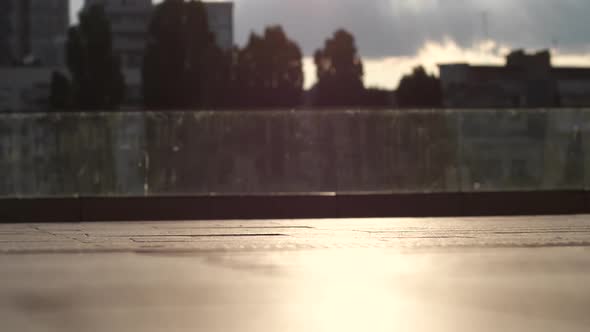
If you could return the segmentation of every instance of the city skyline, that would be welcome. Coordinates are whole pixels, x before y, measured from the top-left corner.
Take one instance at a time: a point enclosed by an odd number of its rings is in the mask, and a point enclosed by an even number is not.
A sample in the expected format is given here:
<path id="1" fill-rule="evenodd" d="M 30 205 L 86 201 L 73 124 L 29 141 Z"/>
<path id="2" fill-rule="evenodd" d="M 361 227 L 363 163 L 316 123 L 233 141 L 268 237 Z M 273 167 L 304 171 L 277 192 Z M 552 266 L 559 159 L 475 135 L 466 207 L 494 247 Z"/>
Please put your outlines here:
<path id="1" fill-rule="evenodd" d="M 281 24 L 290 36 L 299 43 L 306 56 L 303 62 L 307 88 L 315 82 L 315 69 L 311 55 L 335 29 L 342 27 L 353 33 L 365 65 L 365 83 L 369 86 L 395 88 L 401 76 L 411 71 L 412 67 L 423 64 L 430 72 L 437 73 L 437 64 L 451 62 L 502 64 L 507 53 L 514 48 L 533 50 L 551 48 L 555 65 L 590 66 L 590 43 L 588 39 L 590 30 L 583 13 L 590 11 L 590 3 L 582 0 L 559 1 L 553 0 L 524 0 L 516 2 L 505 0 L 454 0 L 450 1 L 430 0 L 377 0 L 367 3 L 350 0 L 326 0 L 319 4 L 310 0 L 303 0 L 295 2 L 280 2 L 269 0 L 235 0 L 235 31 L 237 44 L 243 46 L 252 31 L 261 32 L 266 25 Z M 79 9 L 84 0 L 72 0 L 72 17 Z M 306 24 L 300 24 L 303 17 Z"/>

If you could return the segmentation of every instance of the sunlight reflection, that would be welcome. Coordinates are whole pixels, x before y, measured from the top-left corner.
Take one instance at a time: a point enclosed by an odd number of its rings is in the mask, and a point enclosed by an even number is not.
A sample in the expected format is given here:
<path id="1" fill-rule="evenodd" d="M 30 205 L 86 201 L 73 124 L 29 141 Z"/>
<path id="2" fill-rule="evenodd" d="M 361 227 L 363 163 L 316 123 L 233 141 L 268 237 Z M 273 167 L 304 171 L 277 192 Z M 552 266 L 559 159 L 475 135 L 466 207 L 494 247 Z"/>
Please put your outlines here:
<path id="1" fill-rule="evenodd" d="M 292 317 L 295 313 L 301 317 L 306 317 L 305 321 L 300 323 L 305 330 L 316 331 L 393 331 L 400 328 L 407 329 L 421 319 L 414 316 L 420 312 L 416 307 L 421 304 L 410 297 L 404 285 L 417 270 L 426 268 L 431 263 L 423 260 L 414 264 L 404 255 L 387 256 L 385 252 L 376 250 L 346 250 L 342 251 L 328 251 L 311 255 L 299 255 L 297 263 L 303 267 L 299 272 L 307 272 L 297 276 L 300 287 L 286 289 L 283 295 L 292 301 L 277 308 L 278 313 L 277 317 Z M 302 303 L 308 303 L 304 308 L 298 305 Z"/>

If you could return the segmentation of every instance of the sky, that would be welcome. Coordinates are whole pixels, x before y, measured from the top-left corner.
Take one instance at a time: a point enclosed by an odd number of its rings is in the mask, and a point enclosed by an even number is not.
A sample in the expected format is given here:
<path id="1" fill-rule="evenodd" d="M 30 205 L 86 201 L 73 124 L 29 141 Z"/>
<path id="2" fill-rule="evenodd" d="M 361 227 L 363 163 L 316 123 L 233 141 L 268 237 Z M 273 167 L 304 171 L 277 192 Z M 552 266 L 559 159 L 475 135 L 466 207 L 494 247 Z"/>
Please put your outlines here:
<path id="1" fill-rule="evenodd" d="M 314 83 L 315 70 L 311 56 L 337 28 L 343 28 L 353 33 L 365 66 L 365 85 L 394 89 L 403 75 L 410 72 L 415 65 L 423 64 L 431 73 L 437 73 L 437 63 L 466 62 L 481 64 L 502 64 L 510 49 L 521 48 L 531 51 L 548 48 L 553 51 L 553 63 L 557 65 L 590 66 L 590 25 L 587 16 L 590 11 L 590 1 L 585 0 L 341 0 L 235 0 L 235 23 L 236 43 L 242 47 L 252 31 L 261 32 L 265 26 L 280 23 L 291 38 L 298 42 L 305 54 L 304 65 L 307 88 Z M 72 13 L 77 12 L 82 0 L 72 0 Z"/>

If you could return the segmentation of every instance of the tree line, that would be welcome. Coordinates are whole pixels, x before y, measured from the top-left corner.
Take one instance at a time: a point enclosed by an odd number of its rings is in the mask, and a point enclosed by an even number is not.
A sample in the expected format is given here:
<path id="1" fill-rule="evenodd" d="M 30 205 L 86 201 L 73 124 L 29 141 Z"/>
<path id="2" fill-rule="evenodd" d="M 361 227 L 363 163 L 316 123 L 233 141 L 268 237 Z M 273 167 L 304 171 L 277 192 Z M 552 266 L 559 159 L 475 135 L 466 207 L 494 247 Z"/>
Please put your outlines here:
<path id="1" fill-rule="evenodd" d="M 157 5 L 148 28 L 148 35 L 142 69 L 142 95 L 144 107 L 149 110 L 248 108 L 292 108 L 305 105 L 311 107 L 388 107 L 394 104 L 392 91 L 366 88 L 363 83 L 364 69 L 353 34 L 340 28 L 314 54 L 317 82 L 309 92 L 304 92 L 303 54 L 298 44 L 289 37 L 280 25 L 268 26 L 262 34 L 252 33 L 244 48 L 235 47 L 227 52 L 219 48 L 209 27 L 207 13 L 201 1 L 166 0 Z M 69 28 L 66 46 L 66 60 L 69 76 L 55 71 L 52 76 L 50 101 L 52 108 L 62 110 L 113 110 L 121 106 L 125 96 L 125 81 L 119 57 L 114 54 L 110 24 L 102 5 L 94 5 L 81 12 L 78 25 Z M 439 79 L 430 75 L 420 66 L 401 80 L 396 96 L 396 104 L 400 107 L 441 107 L 442 95 Z"/>

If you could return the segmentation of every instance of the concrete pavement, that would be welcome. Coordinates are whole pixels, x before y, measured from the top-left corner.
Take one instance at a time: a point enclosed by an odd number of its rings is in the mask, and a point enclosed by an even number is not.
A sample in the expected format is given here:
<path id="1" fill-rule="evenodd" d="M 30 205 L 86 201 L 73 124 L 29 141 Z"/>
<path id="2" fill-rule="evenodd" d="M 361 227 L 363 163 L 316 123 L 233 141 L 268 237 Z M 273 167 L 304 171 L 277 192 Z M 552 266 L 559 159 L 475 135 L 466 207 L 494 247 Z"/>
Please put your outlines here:
<path id="1" fill-rule="evenodd" d="M 552 217 L 478 218 L 213 221 L 146 222 L 132 223 L 0 224 L 0 320 L 3 331 L 405 331 L 587 331 L 590 325 L 590 216 L 557 216 Z"/>

